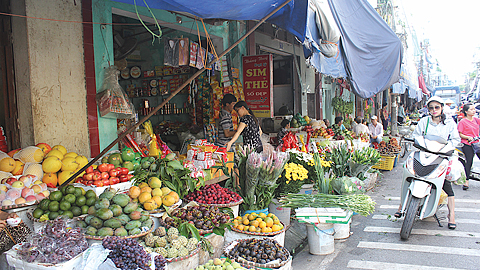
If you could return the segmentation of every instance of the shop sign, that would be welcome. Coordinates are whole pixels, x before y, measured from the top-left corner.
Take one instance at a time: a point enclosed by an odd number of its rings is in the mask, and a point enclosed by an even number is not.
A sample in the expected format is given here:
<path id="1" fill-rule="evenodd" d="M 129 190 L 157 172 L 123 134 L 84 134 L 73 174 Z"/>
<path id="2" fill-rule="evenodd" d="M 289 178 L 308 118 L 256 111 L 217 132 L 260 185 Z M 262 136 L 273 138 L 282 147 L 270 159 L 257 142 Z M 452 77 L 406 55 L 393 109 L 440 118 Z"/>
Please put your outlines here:
<path id="1" fill-rule="evenodd" d="M 273 117 L 274 112 L 273 109 L 273 57 L 271 54 L 265 55 L 243 56 L 243 70 L 244 88 L 245 100 L 251 109 L 255 114 L 256 117 Z"/>

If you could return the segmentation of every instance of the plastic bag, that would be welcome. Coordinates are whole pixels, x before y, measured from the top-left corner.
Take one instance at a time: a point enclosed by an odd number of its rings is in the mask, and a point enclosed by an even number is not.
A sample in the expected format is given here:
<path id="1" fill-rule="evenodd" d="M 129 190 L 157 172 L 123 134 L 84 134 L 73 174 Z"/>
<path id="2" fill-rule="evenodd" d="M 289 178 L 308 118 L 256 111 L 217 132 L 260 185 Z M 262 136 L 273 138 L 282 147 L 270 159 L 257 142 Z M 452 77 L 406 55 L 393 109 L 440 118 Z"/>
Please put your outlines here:
<path id="1" fill-rule="evenodd" d="M 449 181 L 456 181 L 460 179 L 463 171 L 463 174 L 465 174 L 465 172 L 463 164 L 458 160 L 459 159 L 454 157 L 449 161 L 445 179 Z"/>
<path id="2" fill-rule="evenodd" d="M 102 87 L 103 91 L 97 93 L 96 98 L 100 113 L 100 116 L 108 118 L 127 119 L 133 118 L 135 113 L 135 108 L 124 91 L 121 87 L 118 82 L 118 78 L 119 72 L 115 66 L 109 66 L 105 71 L 105 75 L 104 82 Z"/>

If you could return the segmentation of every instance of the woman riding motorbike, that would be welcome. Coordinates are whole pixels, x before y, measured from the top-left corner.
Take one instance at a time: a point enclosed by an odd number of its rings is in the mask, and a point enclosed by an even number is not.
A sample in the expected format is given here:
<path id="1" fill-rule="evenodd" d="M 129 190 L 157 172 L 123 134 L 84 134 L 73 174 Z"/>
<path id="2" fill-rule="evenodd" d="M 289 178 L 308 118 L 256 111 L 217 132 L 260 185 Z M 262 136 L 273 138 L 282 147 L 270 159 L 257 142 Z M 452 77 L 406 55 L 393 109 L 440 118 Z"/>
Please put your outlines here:
<path id="1" fill-rule="evenodd" d="M 430 115 L 422 118 L 418 123 L 418 124 L 412 135 L 414 139 L 416 136 L 433 135 L 442 137 L 455 147 L 460 143 L 460 138 L 456 124 L 451 117 L 447 118 L 443 112 L 444 102 L 439 96 L 432 96 L 427 102 L 427 106 Z M 447 206 L 449 211 L 448 218 L 448 228 L 452 230 L 456 228 L 454 207 L 455 209 L 455 202 L 453 189 L 450 181 L 445 180 L 442 188 L 448 196 Z M 401 211 L 402 205 L 400 205 L 398 211 L 393 215 L 399 219 L 402 215 Z"/>

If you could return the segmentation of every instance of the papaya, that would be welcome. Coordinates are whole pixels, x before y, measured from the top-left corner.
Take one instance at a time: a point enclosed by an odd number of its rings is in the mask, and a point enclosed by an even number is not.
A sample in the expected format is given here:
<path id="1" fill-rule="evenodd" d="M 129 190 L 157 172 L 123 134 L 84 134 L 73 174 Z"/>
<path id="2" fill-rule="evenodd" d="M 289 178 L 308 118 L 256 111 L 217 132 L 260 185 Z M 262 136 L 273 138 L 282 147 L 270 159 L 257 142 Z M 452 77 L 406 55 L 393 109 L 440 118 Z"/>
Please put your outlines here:
<path id="1" fill-rule="evenodd" d="M 121 227 L 122 228 L 117 228 L 114 232 L 115 236 L 124 237 L 124 236 L 128 236 L 128 232 L 125 228 Z"/>
<path id="2" fill-rule="evenodd" d="M 100 236 L 113 236 L 114 232 L 112 228 L 107 227 L 103 227 L 101 228 L 97 231 L 97 235 Z"/>
<path id="3" fill-rule="evenodd" d="M 151 219 L 149 219 L 145 221 L 141 224 L 141 227 L 144 227 L 151 228 L 153 224 L 153 220 Z"/>
<path id="4" fill-rule="evenodd" d="M 126 214 L 129 214 L 136 210 L 138 208 L 138 204 L 135 202 L 131 202 L 129 203 L 123 208 L 123 212 Z"/>
<path id="5" fill-rule="evenodd" d="M 109 209 L 113 212 L 113 216 L 116 217 L 120 216 L 123 212 L 123 210 L 121 206 L 114 204 L 115 205 L 110 205 Z"/>
<path id="6" fill-rule="evenodd" d="M 122 226 L 123 225 L 127 224 L 130 220 L 129 216 L 125 214 L 121 214 L 121 215 L 116 218 L 121 222 Z"/>
<path id="7" fill-rule="evenodd" d="M 95 236 L 97 232 L 97 229 L 95 227 L 89 226 L 86 229 L 85 234 L 88 235 Z"/>
<path id="8" fill-rule="evenodd" d="M 95 202 L 95 208 L 97 209 L 101 209 L 108 208 L 110 206 L 109 199 L 103 198 L 100 199 Z"/>
<path id="9" fill-rule="evenodd" d="M 130 230 L 129 231 L 129 235 L 136 235 L 141 233 L 141 230 L 138 228 L 134 228 Z"/>
<path id="10" fill-rule="evenodd" d="M 112 218 L 113 216 L 113 212 L 109 209 L 107 208 L 97 209 L 95 216 L 103 220 L 107 220 Z"/>
<path id="11" fill-rule="evenodd" d="M 85 219 L 85 223 L 88 224 L 90 224 L 90 220 L 95 216 L 91 215 L 88 215 Z"/>
<path id="12" fill-rule="evenodd" d="M 108 227 L 113 229 L 120 228 L 122 226 L 121 221 L 114 219 L 108 219 L 110 220 L 106 220 L 103 225 L 106 227 Z"/>
<path id="13" fill-rule="evenodd" d="M 111 191 L 107 190 L 106 190 L 98 197 L 101 199 L 105 198 L 106 199 L 111 200 L 115 195 L 115 193 Z"/>
<path id="14" fill-rule="evenodd" d="M 87 223 L 84 221 L 81 220 L 77 222 L 77 226 L 81 228 L 86 228 L 87 227 Z"/>
<path id="15" fill-rule="evenodd" d="M 135 228 L 139 228 L 140 227 L 142 223 L 141 222 L 137 220 L 134 220 L 129 222 L 125 225 L 125 229 L 130 230 Z"/>
<path id="16" fill-rule="evenodd" d="M 97 217 L 93 217 L 90 221 L 89 225 L 96 228 L 96 229 L 100 229 L 103 225 L 103 221 Z"/>
<path id="17" fill-rule="evenodd" d="M 141 216 L 139 220 L 142 222 L 143 222 L 149 219 L 149 213 L 146 211 L 141 211 Z"/>
<path id="18" fill-rule="evenodd" d="M 94 215 L 96 211 L 96 210 L 95 206 L 90 206 L 87 211 L 88 214 L 90 215 Z"/>
<path id="19" fill-rule="evenodd" d="M 130 201 L 130 197 L 126 194 L 117 194 L 112 198 L 112 202 L 115 204 L 120 205 L 118 206 L 125 207 Z"/>

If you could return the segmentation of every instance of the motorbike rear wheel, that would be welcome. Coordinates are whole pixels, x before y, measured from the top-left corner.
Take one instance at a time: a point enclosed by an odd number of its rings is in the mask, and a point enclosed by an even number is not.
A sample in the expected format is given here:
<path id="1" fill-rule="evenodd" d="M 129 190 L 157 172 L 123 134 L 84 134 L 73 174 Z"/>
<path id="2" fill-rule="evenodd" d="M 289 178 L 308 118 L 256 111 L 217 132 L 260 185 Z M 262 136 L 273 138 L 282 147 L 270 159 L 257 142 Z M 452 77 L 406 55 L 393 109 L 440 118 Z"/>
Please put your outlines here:
<path id="1" fill-rule="evenodd" d="M 421 199 L 412 196 L 407 207 L 406 213 L 405 216 L 400 233 L 401 239 L 406 240 L 409 238 L 416 216 L 419 210 Z"/>

